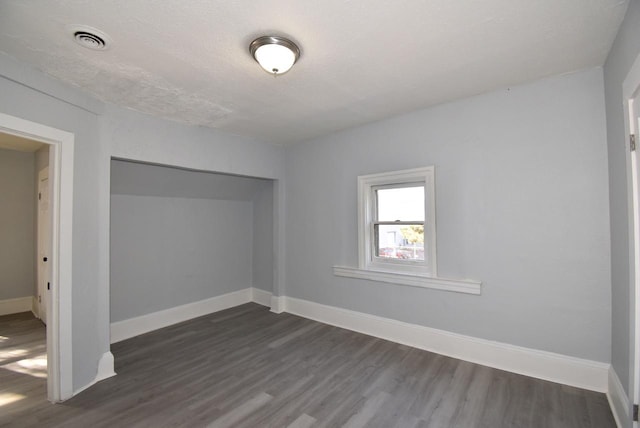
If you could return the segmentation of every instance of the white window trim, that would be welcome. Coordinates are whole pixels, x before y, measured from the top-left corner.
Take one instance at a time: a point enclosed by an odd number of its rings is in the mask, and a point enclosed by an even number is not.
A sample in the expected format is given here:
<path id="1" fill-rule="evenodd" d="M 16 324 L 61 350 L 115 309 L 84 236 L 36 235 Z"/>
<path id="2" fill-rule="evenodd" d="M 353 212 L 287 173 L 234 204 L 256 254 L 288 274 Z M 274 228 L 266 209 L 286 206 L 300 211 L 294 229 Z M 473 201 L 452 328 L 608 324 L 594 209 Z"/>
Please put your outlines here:
<path id="1" fill-rule="evenodd" d="M 420 275 L 373 271 L 350 267 L 338 266 L 333 266 L 333 272 L 335 276 L 367 280 L 407 286 L 432 289 L 477 295 L 481 295 L 481 287 L 482 283 L 479 281 L 464 279 L 464 280 L 444 278 L 437 278 Z"/>
<path id="2" fill-rule="evenodd" d="M 437 277 L 436 244 L 435 198 L 434 166 L 384 173 L 358 176 L 358 211 L 359 269 L 393 273 L 426 275 L 430 277 Z M 426 239 L 425 244 L 425 263 L 405 263 L 389 260 L 391 261 L 374 260 L 373 253 L 373 234 L 371 228 L 374 215 L 374 206 L 373 188 L 377 186 L 419 182 L 425 185 L 425 220 L 424 227 Z"/>
<path id="3" fill-rule="evenodd" d="M 437 277 L 435 222 L 435 191 L 434 166 L 379 174 L 366 175 L 358 177 L 358 227 L 359 267 L 333 266 L 333 274 L 336 276 L 374 281 L 400 285 L 456 292 L 475 295 L 481 295 L 481 281 L 465 279 L 463 280 Z M 377 270 L 369 262 L 372 250 L 371 240 L 372 236 L 367 229 L 372 219 L 371 198 L 370 193 L 373 186 L 385 184 L 402 183 L 422 181 L 422 176 L 426 186 L 431 186 L 425 197 L 425 232 L 430 239 L 424 246 L 429 245 L 427 264 L 433 268 L 430 272 L 408 272 L 384 270 Z M 365 192 L 370 192 L 368 197 Z"/>

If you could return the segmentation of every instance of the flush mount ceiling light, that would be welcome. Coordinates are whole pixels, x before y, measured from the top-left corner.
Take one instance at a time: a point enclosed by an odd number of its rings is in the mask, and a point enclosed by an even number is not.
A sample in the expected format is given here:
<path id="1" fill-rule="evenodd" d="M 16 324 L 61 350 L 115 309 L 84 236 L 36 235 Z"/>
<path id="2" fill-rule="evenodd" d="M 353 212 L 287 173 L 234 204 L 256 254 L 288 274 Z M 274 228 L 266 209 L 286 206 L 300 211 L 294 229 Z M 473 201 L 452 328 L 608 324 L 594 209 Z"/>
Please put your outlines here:
<path id="1" fill-rule="evenodd" d="M 286 73 L 300 57 L 300 50 L 296 44 L 285 38 L 277 36 L 263 36 L 254 40 L 250 45 L 250 52 L 253 57 L 260 65 L 264 70 L 271 74 L 276 75 Z"/>
<path id="2" fill-rule="evenodd" d="M 67 27 L 69 32 L 73 35 L 74 41 L 83 47 L 93 50 L 106 50 L 110 48 L 111 39 L 108 35 L 101 31 L 91 27 L 83 25 L 73 25 Z"/>

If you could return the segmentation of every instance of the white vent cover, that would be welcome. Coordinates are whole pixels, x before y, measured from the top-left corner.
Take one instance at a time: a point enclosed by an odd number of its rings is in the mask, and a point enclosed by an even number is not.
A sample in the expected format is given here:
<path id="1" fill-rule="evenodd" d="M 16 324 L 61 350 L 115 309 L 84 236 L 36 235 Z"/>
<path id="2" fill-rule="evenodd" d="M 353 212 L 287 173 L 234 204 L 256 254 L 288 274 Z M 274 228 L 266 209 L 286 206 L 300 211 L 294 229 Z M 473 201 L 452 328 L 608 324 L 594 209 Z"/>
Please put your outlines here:
<path id="1" fill-rule="evenodd" d="M 92 27 L 81 25 L 75 25 L 67 27 L 73 36 L 76 43 L 86 48 L 94 50 L 108 50 L 111 44 L 111 38 L 103 32 Z"/>

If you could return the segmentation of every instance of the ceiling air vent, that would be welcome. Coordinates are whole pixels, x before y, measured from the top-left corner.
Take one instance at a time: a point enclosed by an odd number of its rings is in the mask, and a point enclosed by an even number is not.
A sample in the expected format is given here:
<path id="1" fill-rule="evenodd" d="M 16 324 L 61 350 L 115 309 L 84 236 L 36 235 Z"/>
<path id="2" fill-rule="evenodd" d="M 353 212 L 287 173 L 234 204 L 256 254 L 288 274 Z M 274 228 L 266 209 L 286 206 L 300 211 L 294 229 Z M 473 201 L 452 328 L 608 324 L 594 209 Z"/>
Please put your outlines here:
<path id="1" fill-rule="evenodd" d="M 69 28 L 73 35 L 75 42 L 86 48 L 94 50 L 105 50 L 109 48 L 111 40 L 108 35 L 94 28 L 86 26 L 73 26 Z"/>

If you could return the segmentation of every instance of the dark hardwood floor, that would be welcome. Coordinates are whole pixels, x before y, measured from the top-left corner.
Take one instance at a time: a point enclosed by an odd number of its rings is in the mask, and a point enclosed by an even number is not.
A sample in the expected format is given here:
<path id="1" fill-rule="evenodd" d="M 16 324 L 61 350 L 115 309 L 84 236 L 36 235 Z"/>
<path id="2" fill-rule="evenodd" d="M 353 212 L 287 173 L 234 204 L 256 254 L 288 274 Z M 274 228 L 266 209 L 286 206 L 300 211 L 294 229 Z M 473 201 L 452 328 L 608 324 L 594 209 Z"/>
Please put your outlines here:
<path id="1" fill-rule="evenodd" d="M 44 354 L 44 327 L 29 314 L 0 317 L 0 426 L 39 427 L 323 427 L 558 427 L 601 428 L 616 427 L 605 395 L 506 372 L 446 357 L 286 314 L 275 315 L 257 304 L 246 304 L 127 340 L 113 345 L 117 376 L 101 382 L 64 403 L 53 405 L 45 400 L 46 380 L 30 359 Z"/>

